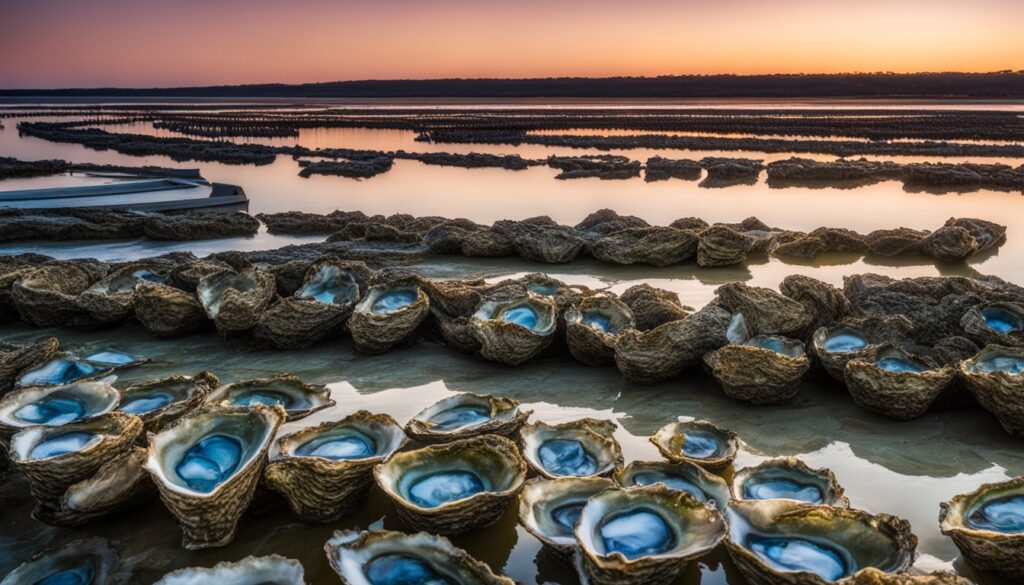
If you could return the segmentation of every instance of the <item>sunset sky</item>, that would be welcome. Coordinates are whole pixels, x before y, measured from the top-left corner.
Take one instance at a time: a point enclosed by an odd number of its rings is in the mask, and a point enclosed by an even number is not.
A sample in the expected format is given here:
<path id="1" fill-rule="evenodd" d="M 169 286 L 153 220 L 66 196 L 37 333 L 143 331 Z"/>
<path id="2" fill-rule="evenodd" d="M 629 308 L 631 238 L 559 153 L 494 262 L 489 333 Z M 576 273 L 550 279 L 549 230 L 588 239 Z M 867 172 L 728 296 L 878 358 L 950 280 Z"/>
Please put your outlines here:
<path id="1" fill-rule="evenodd" d="M 0 88 L 98 87 L 109 86 L 137 87 L 408 78 L 593 76 L 734 73 L 885 71 L 988 71 L 1024 68 L 1024 0 L 513 0 L 173 0 L 0 0 Z"/>

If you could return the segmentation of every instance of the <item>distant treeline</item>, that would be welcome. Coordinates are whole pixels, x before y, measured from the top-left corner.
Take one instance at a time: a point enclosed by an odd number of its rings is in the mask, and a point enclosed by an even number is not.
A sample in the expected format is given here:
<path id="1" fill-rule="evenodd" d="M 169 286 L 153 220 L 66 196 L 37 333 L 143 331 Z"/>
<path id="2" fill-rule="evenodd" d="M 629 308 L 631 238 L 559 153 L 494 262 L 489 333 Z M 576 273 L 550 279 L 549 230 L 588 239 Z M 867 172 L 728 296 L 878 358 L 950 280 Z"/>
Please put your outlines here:
<path id="1" fill-rule="evenodd" d="M 891 73 L 679 76 L 647 77 L 502 79 L 373 80 L 298 84 L 264 84 L 225 86 L 163 88 L 97 88 L 0 90 L 0 97 L 95 97 L 104 96 L 202 98 L 592 98 L 880 98 L 1024 98 L 1024 70 L 987 73 L 929 73 L 895 74 Z"/>

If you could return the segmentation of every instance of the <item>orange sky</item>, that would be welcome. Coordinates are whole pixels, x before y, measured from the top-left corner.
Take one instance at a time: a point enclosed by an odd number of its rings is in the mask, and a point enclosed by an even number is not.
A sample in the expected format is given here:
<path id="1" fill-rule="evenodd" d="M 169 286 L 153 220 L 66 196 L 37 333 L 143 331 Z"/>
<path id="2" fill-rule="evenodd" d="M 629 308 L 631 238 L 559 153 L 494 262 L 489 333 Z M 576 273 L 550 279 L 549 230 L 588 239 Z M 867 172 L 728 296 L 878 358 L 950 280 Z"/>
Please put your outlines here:
<path id="1" fill-rule="evenodd" d="M 882 71 L 986 71 L 1024 68 L 1024 0 L 633 0 L 298 0 L 0 0 L 0 87 L 136 87 L 401 78 L 587 76 L 736 73 Z"/>

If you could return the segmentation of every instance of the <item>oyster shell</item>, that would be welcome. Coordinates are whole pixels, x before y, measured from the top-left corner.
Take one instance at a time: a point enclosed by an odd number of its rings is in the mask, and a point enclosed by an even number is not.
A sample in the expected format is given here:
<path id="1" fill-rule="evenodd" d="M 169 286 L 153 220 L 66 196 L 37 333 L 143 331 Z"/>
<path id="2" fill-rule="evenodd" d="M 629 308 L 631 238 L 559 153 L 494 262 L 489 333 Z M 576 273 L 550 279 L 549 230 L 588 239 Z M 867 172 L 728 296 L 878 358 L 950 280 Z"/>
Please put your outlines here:
<path id="1" fill-rule="evenodd" d="M 120 563 L 117 553 L 111 548 L 106 540 L 98 538 L 90 538 L 69 543 L 56 548 L 40 552 L 16 568 L 1 581 L 0 585 L 48 584 L 53 583 L 83 583 L 91 585 L 105 585 L 110 582 Z"/>
<path id="2" fill-rule="evenodd" d="M 590 498 L 581 512 L 575 529 L 580 561 L 577 565 L 594 585 L 614 584 L 631 585 L 672 583 L 690 561 L 712 551 L 726 537 L 727 527 L 725 518 L 715 507 L 702 504 L 687 493 L 668 489 L 663 484 L 644 487 L 606 490 Z"/>
<path id="3" fill-rule="evenodd" d="M 940 571 L 918 575 L 886 573 L 875 568 L 870 567 L 855 574 L 844 580 L 844 585 L 972 585 L 972 581 L 952 573 Z"/>
<path id="4" fill-rule="evenodd" d="M 272 439 L 285 416 L 282 407 L 207 405 L 178 420 L 164 431 L 151 435 L 145 467 L 158 487 L 162 501 L 182 525 L 184 548 L 192 550 L 222 546 L 233 540 L 238 520 L 250 502 L 261 474 Z"/>
<path id="5" fill-rule="evenodd" d="M 627 305 L 615 297 L 603 295 L 596 295 L 583 298 L 579 303 L 566 310 L 564 317 L 566 325 L 567 343 L 570 351 L 576 359 L 588 365 L 596 366 L 614 363 L 614 348 L 621 333 L 635 327 L 635 321 L 631 310 Z"/>
<path id="6" fill-rule="evenodd" d="M 793 457 L 780 457 L 764 461 L 758 465 L 741 469 L 734 475 L 731 486 L 733 497 L 739 500 L 787 499 L 812 504 L 818 504 L 843 507 L 849 507 L 849 500 L 843 495 L 844 491 L 830 469 L 811 469 L 802 461 Z"/>
<path id="7" fill-rule="evenodd" d="M 960 323 L 967 336 L 977 343 L 982 344 L 990 343 L 1007 345 L 1020 346 L 1024 345 L 1024 307 L 1014 303 L 991 303 L 991 304 L 975 306 L 965 313 Z"/>
<path id="8" fill-rule="evenodd" d="M 135 316 L 151 335 L 160 338 L 172 338 L 195 332 L 209 325 L 203 307 L 192 293 L 169 285 L 140 282 L 136 284 L 133 300 Z"/>
<path id="9" fill-rule="evenodd" d="M 514 443 L 506 438 L 493 435 L 484 435 L 479 437 L 426 447 L 418 450 L 396 453 L 374 469 L 375 480 L 393 502 L 400 518 L 412 528 L 439 534 L 454 534 L 493 524 L 516 498 L 526 477 L 527 467 Z"/>
<path id="10" fill-rule="evenodd" d="M 622 334 L 615 347 L 615 357 L 616 365 L 625 377 L 631 381 L 641 383 L 651 383 L 677 375 L 686 367 L 698 364 L 706 353 L 727 344 L 726 332 L 732 315 L 721 307 L 710 304 L 700 310 L 681 319 L 664 323 L 648 331 L 631 330 Z"/>
<path id="11" fill-rule="evenodd" d="M 326 422 L 279 438 L 275 443 L 264 471 L 264 480 L 268 487 L 284 495 L 295 515 L 307 522 L 329 522 L 348 514 L 360 503 L 373 483 L 372 469 L 406 444 L 407 440 L 400 426 L 389 415 L 376 415 L 366 411 L 359 411 L 338 421 Z"/>
<path id="12" fill-rule="evenodd" d="M 623 487 L 641 487 L 660 483 L 672 490 L 686 492 L 702 503 L 712 502 L 719 510 L 724 510 L 730 501 L 730 488 L 722 478 L 710 473 L 699 466 L 688 462 L 673 463 L 660 461 L 656 462 L 634 461 L 615 473 L 614 478 Z"/>
<path id="13" fill-rule="evenodd" d="M 85 261 L 60 261 L 48 263 L 28 271 L 11 286 L 12 299 L 23 320 L 38 327 L 63 326 L 85 316 L 85 312 L 78 302 L 78 295 L 87 289 L 102 276 L 106 269 L 96 264 Z"/>
<path id="14" fill-rule="evenodd" d="M 10 444 L 10 454 L 13 464 L 28 477 L 31 493 L 43 509 L 55 510 L 61 508 L 61 500 L 69 487 L 94 475 L 106 463 L 130 451 L 143 430 L 141 419 L 135 416 L 116 412 L 99 417 L 58 427 L 48 426 L 35 426 L 24 429 L 13 435 Z"/>
<path id="15" fill-rule="evenodd" d="M 37 365 L 21 374 L 17 381 L 18 386 L 60 385 L 99 379 L 111 373 L 114 369 L 109 365 L 94 363 L 63 352 L 47 361 Z"/>
<path id="16" fill-rule="evenodd" d="M 758 335 L 749 338 L 740 343 L 731 343 L 708 354 L 703 358 L 727 396 L 744 403 L 760 405 L 783 403 L 791 399 L 799 392 L 802 379 L 811 364 L 805 353 L 803 343 L 795 340 L 773 335 Z"/>
<path id="17" fill-rule="evenodd" d="M 257 324 L 262 313 L 270 304 L 276 296 L 276 284 L 273 274 L 251 267 L 240 271 L 225 269 L 204 276 L 199 280 L 196 291 L 199 301 L 207 316 L 214 321 L 218 329 L 223 332 L 237 332 L 249 330 Z"/>
<path id="18" fill-rule="evenodd" d="M 70 486 L 65 492 L 61 500 L 59 509 L 41 509 L 36 511 L 36 516 L 45 523 L 60 526 L 78 526 L 115 512 L 123 510 L 144 501 L 155 492 L 155 487 L 142 466 L 147 456 L 146 449 L 141 447 L 134 447 L 128 451 L 104 463 L 94 475 Z"/>
<path id="19" fill-rule="evenodd" d="M 996 416 L 1005 430 L 1013 435 L 1024 436 L 1024 348 L 988 345 L 974 357 L 961 363 L 959 367 L 959 373 L 969 391 L 975 396 L 982 407 Z"/>
<path id="20" fill-rule="evenodd" d="M 362 263 L 352 263 L 326 257 L 310 265 L 301 284 L 292 296 L 282 300 L 263 313 L 254 332 L 256 336 L 284 349 L 296 349 L 308 346 L 336 331 L 348 320 L 365 287 L 366 268 Z"/>
<path id="21" fill-rule="evenodd" d="M 125 319 L 132 315 L 135 285 L 140 281 L 161 284 L 167 283 L 168 279 L 165 273 L 165 265 L 151 262 L 133 262 L 112 271 L 81 293 L 78 298 L 79 305 L 98 323 L 115 323 Z"/>
<path id="22" fill-rule="evenodd" d="M 161 379 L 132 385 L 120 391 L 121 397 L 119 411 L 139 416 L 148 432 L 159 432 L 169 423 L 197 408 L 203 403 L 211 390 L 219 386 L 219 379 L 208 371 L 203 371 L 193 376 L 176 375 Z"/>
<path id="23" fill-rule="evenodd" d="M 921 416 L 954 379 L 956 372 L 951 364 L 937 369 L 921 359 L 912 356 L 893 344 L 883 344 L 846 364 L 845 379 L 850 394 L 856 404 L 864 408 L 898 420 L 907 420 Z"/>
<path id="24" fill-rule="evenodd" d="M 463 550 L 455 547 L 448 539 L 423 532 L 410 535 L 391 531 L 338 531 L 324 546 L 330 565 L 346 585 L 397 585 L 401 583 L 456 583 L 460 585 L 514 585 L 513 581 L 505 577 L 494 575 L 487 565 L 471 557 Z"/>
<path id="25" fill-rule="evenodd" d="M 416 330 L 429 313 L 429 298 L 419 286 L 412 284 L 380 285 L 371 287 L 361 301 L 356 305 L 348 323 L 355 347 L 360 352 L 374 354 L 385 352 L 410 337 Z"/>
<path id="26" fill-rule="evenodd" d="M 613 436 L 616 425 L 610 421 L 587 418 L 555 425 L 538 422 L 524 426 L 519 432 L 523 456 L 533 471 L 546 478 L 609 476 L 622 466 L 623 460 L 620 446 Z"/>
<path id="27" fill-rule="evenodd" d="M 35 425 L 50 426 L 58 426 L 99 417 L 115 409 L 120 399 L 119 393 L 110 385 L 101 381 L 92 381 L 56 386 L 33 386 L 20 388 L 9 393 L 0 400 L 0 437 L 5 438 L 12 436 L 18 430 Z"/>
<path id="28" fill-rule="evenodd" d="M 944 535 L 951 537 L 966 560 L 976 567 L 988 571 L 992 571 L 1013 582 L 1021 582 L 1024 578 L 1024 476 L 1000 483 L 984 484 L 971 493 L 954 496 L 950 501 L 940 504 L 940 529 Z"/>
<path id="29" fill-rule="evenodd" d="M 812 340 L 812 348 L 814 353 L 827 372 L 836 380 L 843 381 L 847 362 L 860 356 L 870 344 L 865 334 L 854 327 L 846 325 L 835 325 L 837 326 L 819 328 L 814 334 Z"/>
<path id="30" fill-rule="evenodd" d="M 153 584 L 156 585 L 305 585 L 304 568 L 298 561 L 275 555 L 260 557 L 250 556 L 236 562 L 221 562 L 210 568 L 194 567 L 176 570 L 164 576 Z"/>
<path id="31" fill-rule="evenodd" d="M 557 326 L 557 307 L 550 298 L 529 292 L 527 296 L 504 300 L 493 299 L 484 301 L 471 318 L 472 333 L 481 345 L 480 354 L 487 359 L 509 365 L 519 365 L 536 356 L 552 342 Z"/>
<path id="32" fill-rule="evenodd" d="M 221 386 L 211 391 L 206 398 L 206 402 L 213 404 L 218 403 L 240 406 L 248 406 L 258 404 L 269 406 L 279 405 L 285 410 L 288 422 L 298 420 L 336 404 L 330 396 L 330 391 L 326 386 L 307 384 L 294 374 L 282 373 L 270 377 L 236 382 Z"/>
<path id="33" fill-rule="evenodd" d="M 517 433 L 533 412 L 520 410 L 518 401 L 507 398 L 466 392 L 445 398 L 428 407 L 413 417 L 405 427 L 406 434 L 417 441 L 429 444 L 469 438 L 485 434 L 508 436 Z"/>
<path id="34" fill-rule="evenodd" d="M 33 368 L 38 364 L 44 363 L 56 354 L 60 343 L 56 338 L 51 337 L 27 346 L 0 343 L 0 395 L 5 394 L 14 384 L 19 373 L 26 370 Z"/>
<path id="35" fill-rule="evenodd" d="M 559 558 L 566 561 L 571 561 L 576 545 L 574 530 L 577 519 L 588 499 L 598 493 L 617 486 L 611 479 L 598 477 L 564 477 L 556 479 L 535 478 L 526 482 L 521 493 L 518 514 L 518 521 L 524 528 Z"/>
<path id="36" fill-rule="evenodd" d="M 722 470 L 731 464 L 739 449 L 739 441 L 735 434 L 705 421 L 692 421 L 671 423 L 662 427 L 649 439 L 658 449 L 665 458 L 672 462 L 689 462 L 710 471 Z"/>
<path id="37" fill-rule="evenodd" d="M 726 541 L 727 549 L 733 561 L 752 585 L 773 585 L 781 583 L 799 585 L 819 585 L 827 583 L 850 584 L 851 578 L 872 567 L 886 573 L 903 573 L 913 562 L 917 539 L 911 532 L 909 522 L 886 514 L 873 515 L 856 509 L 806 504 L 790 500 L 771 500 L 734 500 L 727 511 L 729 519 L 729 537 Z"/>

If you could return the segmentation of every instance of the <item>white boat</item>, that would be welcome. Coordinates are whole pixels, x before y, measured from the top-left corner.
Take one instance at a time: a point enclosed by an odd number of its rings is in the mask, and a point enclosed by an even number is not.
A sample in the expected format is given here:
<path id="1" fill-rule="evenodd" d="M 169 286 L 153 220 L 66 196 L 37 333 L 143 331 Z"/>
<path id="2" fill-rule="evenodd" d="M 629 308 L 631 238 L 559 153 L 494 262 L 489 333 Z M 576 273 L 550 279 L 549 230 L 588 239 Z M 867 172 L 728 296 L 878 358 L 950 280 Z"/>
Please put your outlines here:
<path id="1" fill-rule="evenodd" d="M 248 199 L 243 189 L 236 185 L 206 182 L 197 171 L 184 171 L 171 176 L 144 178 L 129 175 L 88 173 L 73 176 L 65 174 L 63 184 L 41 188 L 0 191 L 0 207 L 12 207 L 26 209 L 94 208 L 148 211 L 162 211 L 213 210 L 217 211 L 248 210 Z"/>

